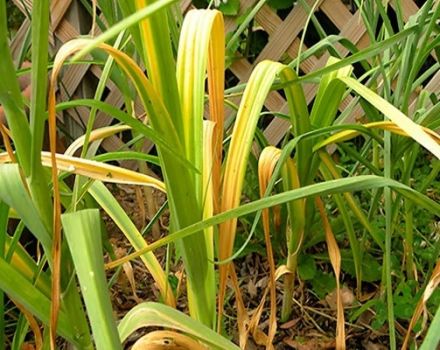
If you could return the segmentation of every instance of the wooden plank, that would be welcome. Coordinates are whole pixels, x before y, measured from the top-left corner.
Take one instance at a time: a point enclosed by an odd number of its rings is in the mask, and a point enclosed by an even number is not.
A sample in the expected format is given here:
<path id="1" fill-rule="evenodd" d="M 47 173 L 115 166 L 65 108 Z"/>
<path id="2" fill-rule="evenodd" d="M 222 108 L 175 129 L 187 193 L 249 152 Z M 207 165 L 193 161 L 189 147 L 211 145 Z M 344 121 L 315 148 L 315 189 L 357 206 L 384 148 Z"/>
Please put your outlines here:
<path id="1" fill-rule="evenodd" d="M 288 48 L 303 28 L 308 15 L 302 6 L 296 5 L 286 18 L 269 39 L 268 43 L 258 56 L 254 64 L 254 65 L 266 59 L 279 60 L 282 55 Z M 315 2 L 315 0 L 308 0 L 307 2 L 311 7 Z M 322 0 L 317 1 L 322 2 Z"/>
<path id="2" fill-rule="evenodd" d="M 30 21 L 27 17 L 25 19 L 17 32 L 14 37 L 10 45 L 11 54 L 14 59 L 16 60 L 22 48 L 25 43 L 25 38 L 27 33 L 30 29 Z"/>
<path id="3" fill-rule="evenodd" d="M 283 22 L 273 10 L 269 6 L 265 5 L 257 14 L 256 19 L 270 36 L 274 34 L 276 30 Z M 288 55 L 292 58 L 296 58 L 298 54 L 301 40 L 298 37 L 293 40 L 292 44 L 288 47 L 286 51 Z M 301 62 L 300 67 L 302 71 L 306 72 L 310 72 L 316 63 L 316 58 L 312 56 Z M 302 52 L 308 49 L 304 43 L 302 47 Z"/>
<path id="4" fill-rule="evenodd" d="M 345 4 L 344 4 L 339 0 L 326 0 L 321 4 L 320 8 L 337 28 L 341 30 L 345 26 L 347 22 L 351 20 L 352 14 L 347 8 Z"/>
<path id="5" fill-rule="evenodd" d="M 281 19 L 271 7 L 267 5 L 264 5 L 256 15 L 255 19 L 265 30 L 269 35 L 270 36 L 274 35 L 279 26 L 282 25 L 283 21 Z"/>
<path id="6" fill-rule="evenodd" d="M 419 7 L 411 0 L 406 0 L 404 1 L 399 1 L 402 11 L 404 21 L 407 22 L 409 19 L 409 17 L 416 13 L 419 9 Z M 396 10 L 397 5 L 396 0 L 391 0 L 390 3 L 393 9 Z"/>
<path id="7" fill-rule="evenodd" d="M 51 21 L 49 31 L 50 35 L 49 38 L 49 42 L 52 47 L 55 45 L 54 37 L 54 33 L 59 23 L 63 20 L 67 10 L 71 4 L 72 0 L 52 0 L 51 4 L 50 13 L 50 19 Z M 32 4 L 33 4 L 32 0 L 13 0 L 14 3 L 27 18 L 27 14 L 32 12 Z"/>
<path id="8" fill-rule="evenodd" d="M 56 30 L 61 21 L 63 20 L 66 13 L 71 4 L 72 0 L 52 0 L 51 6 L 51 10 L 50 14 L 51 18 L 52 31 Z"/>
<path id="9" fill-rule="evenodd" d="M 257 0 L 241 0 L 238 15 L 235 17 L 229 16 L 225 16 L 224 19 L 225 32 L 226 34 L 233 31 L 237 28 L 237 17 L 241 16 L 250 8 L 254 6 L 257 2 Z"/>

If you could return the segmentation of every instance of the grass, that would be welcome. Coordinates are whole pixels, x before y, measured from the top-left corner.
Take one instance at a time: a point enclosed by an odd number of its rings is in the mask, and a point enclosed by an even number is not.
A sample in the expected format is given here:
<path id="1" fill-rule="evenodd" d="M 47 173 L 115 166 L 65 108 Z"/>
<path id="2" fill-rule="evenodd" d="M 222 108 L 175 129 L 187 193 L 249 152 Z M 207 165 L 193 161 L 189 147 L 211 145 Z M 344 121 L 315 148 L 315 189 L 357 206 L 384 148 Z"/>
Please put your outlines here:
<path id="1" fill-rule="evenodd" d="M 0 344 L 9 345 L 5 312 L 11 303 L 17 307 L 19 320 L 14 330 L 12 348 L 21 348 L 29 331 L 38 347 L 55 349 L 58 336 L 80 349 L 120 349 L 129 335 L 143 327 L 163 327 L 172 331 L 150 333 L 142 341 L 170 340 L 190 347 L 203 344 L 216 349 L 235 349 L 239 347 L 228 339 L 235 333 L 225 327 L 224 310 L 231 303 L 227 286 L 231 286 L 237 314 L 238 345 L 244 349 L 249 337 L 268 349 L 273 348 L 278 323 L 291 319 L 298 280 L 308 281 L 310 292 L 324 296 L 332 292 L 333 284 L 326 286 L 315 261 L 322 259 L 335 276 L 336 314 L 335 347 L 345 349 L 345 320 L 352 322 L 368 309 L 379 315 L 374 328 L 385 326 L 390 350 L 409 340 L 396 332 L 396 323 L 421 331 L 417 321 L 425 305 L 433 315 L 432 324 L 438 323 L 438 303 L 427 304 L 428 298 L 436 299 L 440 245 L 428 227 L 440 216 L 438 185 L 440 150 L 438 96 L 423 90 L 424 83 L 436 69 L 424 70 L 429 55 L 438 50 L 437 24 L 440 8 L 429 0 L 405 26 L 402 10 L 397 4 L 397 31 L 392 25 L 382 2 L 357 2 L 372 45 L 359 52 L 347 39 L 326 37 L 287 64 L 269 61 L 258 62 L 246 84 L 225 88 L 225 64 L 257 13 L 251 10 L 230 40 L 225 42 L 223 16 L 219 10 L 192 10 L 185 15 L 183 23 L 173 0 L 121 2 L 103 1 L 97 2 L 106 21 L 96 21 L 103 33 L 98 36 L 76 38 L 63 45 L 53 58 L 48 56 L 49 2 L 41 1 L 32 10 L 32 90 L 28 117 L 9 48 L 6 3 L 0 0 L 0 52 L 5 59 L 0 63 L 0 100 L 8 124 L 1 126 L 4 152 L 0 156 L 0 280 L 2 316 L 0 324 Z M 149 244 L 104 183 L 131 184 L 150 187 L 166 193 L 170 220 L 166 236 Z M 160 293 L 159 300 L 138 304 L 119 321 L 114 318 L 107 280 L 109 271 L 140 257 Z M 238 247 L 245 226 L 250 225 L 248 240 L 263 242 L 257 253 L 267 256 L 269 283 L 253 316 L 246 310 L 235 262 L 244 247 Z M 103 65 L 102 75 L 93 99 L 57 101 L 56 90 L 65 65 L 81 63 L 88 54 Z M 288 104 L 288 115 L 275 114 L 288 120 L 291 126 L 279 147 L 269 146 L 260 128 L 264 104 L 270 91 L 282 88 Z M 91 108 L 84 135 L 74 141 L 64 154 L 58 153 L 55 140 L 60 132 L 56 112 L 81 106 Z M 117 260 L 102 228 L 100 210 L 106 212 L 130 243 L 134 252 Z M 189 316 L 177 310 L 177 294 L 169 279 L 170 256 L 182 260 L 186 278 L 186 294 Z M 360 301 L 370 283 L 378 284 L 375 296 L 352 311 L 343 308 L 341 285 L 350 284 Z M 300 76 L 295 69 L 305 58 L 323 49 L 332 54 L 324 68 Z M 125 150 L 98 154 L 100 141 L 121 132 L 130 134 Z M 122 93 L 125 108 L 120 110 L 101 101 L 106 83 L 111 80 Z M 119 123 L 105 128 L 95 128 L 97 110 L 108 112 Z M 319 84 L 313 104 L 306 104 L 304 83 Z M 242 97 L 231 120 L 224 124 L 225 106 L 234 106 L 233 97 Z M 270 301 L 267 332 L 259 328 L 267 295 Z M 136 171 L 106 162 L 129 158 L 136 160 Z M 359 107 L 363 111 L 362 124 L 345 123 L 345 119 Z M 20 237 L 24 226 L 40 249 L 30 249 Z M 168 261 L 164 266 L 155 255 L 155 249 L 168 244 Z M 347 58 L 338 57 L 337 42 L 343 42 L 354 51 Z M 439 340 L 430 328 L 422 347 L 435 347 Z M 51 151 L 43 151 L 43 138 L 47 120 Z M 278 306 L 276 282 L 283 279 L 283 302 Z M 367 258 L 376 263 L 379 271 L 373 276 L 364 263 Z M 154 142 L 156 154 L 143 154 L 145 142 Z M 314 16 L 310 16 L 310 25 L 323 35 L 322 28 Z M 146 115 L 138 116 L 133 107 L 138 99 Z M 353 101 L 340 113 L 341 103 L 349 94 Z M 353 65 L 362 65 L 363 77 L 355 77 Z M 252 239 L 261 218 L 263 233 Z M 104 265 L 103 246 L 112 260 Z M 423 251 L 422 246 L 429 245 L 429 258 Z M 248 191 L 259 187 L 258 195 Z M 45 80 L 50 65 L 50 80 Z M 329 154 L 330 144 L 337 149 Z M 425 215 L 422 221 L 414 212 Z"/>

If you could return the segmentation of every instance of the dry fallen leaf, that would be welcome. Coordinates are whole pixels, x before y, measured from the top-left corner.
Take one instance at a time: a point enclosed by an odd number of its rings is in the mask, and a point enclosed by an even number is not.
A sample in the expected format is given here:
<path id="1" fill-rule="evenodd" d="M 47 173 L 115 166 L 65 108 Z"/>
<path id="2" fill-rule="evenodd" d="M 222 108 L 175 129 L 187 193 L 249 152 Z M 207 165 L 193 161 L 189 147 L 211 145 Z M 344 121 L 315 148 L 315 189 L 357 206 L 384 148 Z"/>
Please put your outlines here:
<path id="1" fill-rule="evenodd" d="M 370 341 L 363 343 L 365 350 L 387 350 L 387 347 L 381 344 L 374 343 Z"/>
<path id="2" fill-rule="evenodd" d="M 280 325 L 280 329 L 287 329 L 295 327 L 299 322 L 301 319 L 302 318 L 297 318 L 289 321 Z"/>
<path id="3" fill-rule="evenodd" d="M 142 299 L 139 298 L 136 291 L 136 285 L 135 278 L 132 265 L 131 262 L 128 262 L 123 264 L 123 269 L 130 285 L 134 300 L 138 303 L 138 304 L 142 302 Z"/>
<path id="4" fill-rule="evenodd" d="M 257 293 L 257 288 L 253 280 L 252 279 L 248 281 L 247 287 L 249 296 L 252 298 L 256 297 Z"/>
<path id="5" fill-rule="evenodd" d="M 293 339 L 285 338 L 283 341 L 285 344 L 297 350 L 315 350 L 319 349 L 321 350 L 330 349 L 334 349 L 336 345 L 335 341 L 330 339 L 308 339 L 300 341 L 295 340 Z"/>
<path id="6" fill-rule="evenodd" d="M 348 288 L 347 287 L 343 287 L 340 291 L 341 300 L 344 307 L 348 307 L 352 305 L 353 305 L 356 300 L 356 298 L 352 291 Z M 332 310 L 336 310 L 337 308 L 337 294 L 336 290 L 334 290 L 326 296 L 325 299 L 327 303 Z"/>

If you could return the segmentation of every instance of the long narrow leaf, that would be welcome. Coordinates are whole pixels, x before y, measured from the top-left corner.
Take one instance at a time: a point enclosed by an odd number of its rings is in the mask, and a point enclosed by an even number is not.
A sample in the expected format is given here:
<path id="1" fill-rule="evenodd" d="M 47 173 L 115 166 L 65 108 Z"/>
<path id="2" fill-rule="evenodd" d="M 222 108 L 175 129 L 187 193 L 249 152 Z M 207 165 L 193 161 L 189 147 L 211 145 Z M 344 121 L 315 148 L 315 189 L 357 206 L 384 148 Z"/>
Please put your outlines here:
<path id="1" fill-rule="evenodd" d="M 2 164 L 0 167 L 0 199 L 16 210 L 25 224 L 41 243 L 44 248 L 44 250 L 50 257 L 52 239 L 30 197 L 23 185 L 19 169 L 17 164 Z"/>
<path id="2" fill-rule="evenodd" d="M 153 187 L 165 193 L 165 187 L 162 181 L 150 176 L 112 165 L 91 160 L 68 156 L 60 154 L 56 154 L 57 164 L 59 170 L 86 176 L 92 179 L 114 183 L 144 185 Z M 42 152 L 41 158 L 44 166 L 52 167 L 52 161 L 49 152 Z M 0 163 L 6 163 L 12 161 L 7 153 L 2 153 L 0 156 Z"/>
<path id="3" fill-rule="evenodd" d="M 440 160 L 440 145 L 435 142 L 430 135 L 425 132 L 422 127 L 411 120 L 395 107 L 384 99 L 352 78 L 346 77 L 341 77 L 340 80 L 344 82 L 347 86 L 355 91 L 380 111 L 388 118 L 401 128 L 404 132 L 432 153 Z"/>
<path id="4" fill-rule="evenodd" d="M 103 266 L 99 211 L 95 209 L 90 209 L 62 215 L 62 224 L 69 247 L 75 266 L 91 325 L 94 336 L 95 343 L 98 350 L 112 349 L 122 349 L 113 315 L 110 298 Z"/>

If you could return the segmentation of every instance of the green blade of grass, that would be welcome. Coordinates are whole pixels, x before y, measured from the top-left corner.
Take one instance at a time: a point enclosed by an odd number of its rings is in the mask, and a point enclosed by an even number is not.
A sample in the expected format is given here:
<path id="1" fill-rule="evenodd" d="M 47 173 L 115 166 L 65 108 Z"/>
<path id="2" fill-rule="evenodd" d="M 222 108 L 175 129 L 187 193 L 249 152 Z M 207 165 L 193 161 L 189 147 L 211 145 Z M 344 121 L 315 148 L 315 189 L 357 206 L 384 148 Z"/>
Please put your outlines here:
<path id="1" fill-rule="evenodd" d="M 118 160 L 138 160 L 147 162 L 155 165 L 160 166 L 160 163 L 158 157 L 152 155 L 134 151 L 121 151 L 119 152 L 110 152 L 93 157 L 93 161 L 94 160 L 101 162 L 108 162 Z"/>
<path id="2" fill-rule="evenodd" d="M 438 348 L 438 346 L 440 342 L 440 331 L 439 333 L 440 325 L 440 307 L 439 305 L 436 312 L 434 317 L 431 322 L 430 326 L 423 342 L 420 348 L 420 350 L 429 350 Z"/>
<path id="3" fill-rule="evenodd" d="M 50 232 L 52 231 L 52 205 L 47 181 L 40 157 L 43 144 L 43 139 L 46 115 L 47 76 L 48 58 L 49 12 L 50 1 L 46 0 L 42 0 L 32 4 L 32 48 L 31 89 L 30 112 L 29 121 L 31 132 L 31 168 L 28 180 L 31 194 L 42 219 L 45 225 Z"/>
<path id="4" fill-rule="evenodd" d="M 367 48 L 339 61 L 335 63 L 312 72 L 298 79 L 298 81 L 310 80 L 314 78 L 318 78 L 325 74 L 333 71 L 339 69 L 343 68 L 354 63 L 362 61 L 377 55 L 381 53 L 385 50 L 393 46 L 415 32 L 419 29 L 419 25 L 416 24 L 409 27 L 385 40 L 379 42 L 375 44 L 371 45 Z"/>
<path id="5" fill-rule="evenodd" d="M 137 49 L 144 53 L 144 62 L 150 81 L 166 107 L 175 129 L 182 142 L 183 140 L 183 124 L 181 106 L 179 102 L 179 94 L 175 69 L 176 65 L 172 49 L 169 28 L 167 24 L 167 14 L 165 9 L 161 8 L 139 22 L 140 33 L 143 47 Z M 134 0 L 136 11 L 140 12 L 149 7 L 160 3 L 160 1 L 154 0 Z"/>

